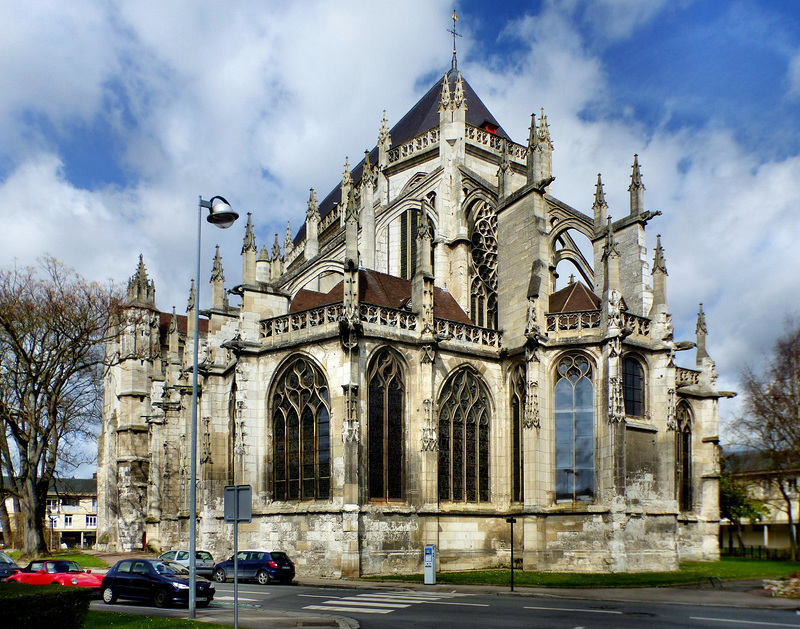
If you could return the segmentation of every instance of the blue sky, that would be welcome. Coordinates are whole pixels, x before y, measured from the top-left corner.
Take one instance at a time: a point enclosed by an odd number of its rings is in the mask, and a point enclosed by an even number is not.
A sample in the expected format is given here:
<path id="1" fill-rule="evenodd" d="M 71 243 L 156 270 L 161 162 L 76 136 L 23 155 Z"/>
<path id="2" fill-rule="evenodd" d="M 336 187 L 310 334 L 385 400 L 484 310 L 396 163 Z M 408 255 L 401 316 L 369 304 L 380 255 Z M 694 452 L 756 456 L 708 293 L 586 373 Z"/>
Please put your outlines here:
<path id="1" fill-rule="evenodd" d="M 142 252 L 162 310 L 184 309 L 195 261 L 196 198 L 223 194 L 242 215 L 252 211 L 259 246 L 302 224 L 310 186 L 322 197 L 339 181 L 346 156 L 352 164 L 375 143 L 384 109 L 393 125 L 450 66 L 453 1 L 411 0 L 405 2 L 121 1 L 44 2 L 24 3 L 0 0 L 5 26 L 0 46 L 0 125 L 1 265 L 29 264 L 49 252 L 90 278 L 126 283 Z M 638 153 L 646 188 L 645 207 L 664 212 L 648 226 L 648 261 L 660 232 L 669 271 L 668 294 L 678 340 L 693 340 L 698 303 L 703 301 L 709 328 L 709 352 L 717 363 L 721 389 L 736 389 L 741 365 L 759 363 L 784 324 L 798 310 L 800 251 L 800 7 L 793 1 L 745 0 L 576 0 L 490 3 L 458 0 L 459 69 L 515 141 L 525 142 L 531 113 L 544 106 L 555 146 L 553 194 L 588 214 L 598 171 L 602 174 L 612 217 L 625 214 L 632 155 Z M 229 287 L 239 280 L 244 221 L 229 231 L 204 230 L 203 271 L 210 271 L 215 244 L 220 244 Z M 723 421 L 736 415 L 736 402 L 721 404 Z"/>

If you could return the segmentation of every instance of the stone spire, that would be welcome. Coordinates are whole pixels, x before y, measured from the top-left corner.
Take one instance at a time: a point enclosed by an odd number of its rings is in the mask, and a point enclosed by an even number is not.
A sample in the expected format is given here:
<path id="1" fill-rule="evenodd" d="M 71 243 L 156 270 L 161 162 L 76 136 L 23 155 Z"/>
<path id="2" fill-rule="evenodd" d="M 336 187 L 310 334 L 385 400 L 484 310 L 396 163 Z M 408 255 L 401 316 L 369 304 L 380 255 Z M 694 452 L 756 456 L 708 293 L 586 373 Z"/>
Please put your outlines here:
<path id="1" fill-rule="evenodd" d="M 592 205 L 594 220 L 594 230 L 597 235 L 599 233 L 607 222 L 607 214 L 608 206 L 606 202 L 603 186 L 600 173 L 598 173 L 593 205 Z"/>
<path id="2" fill-rule="evenodd" d="M 256 261 L 257 249 L 253 227 L 251 213 L 247 213 L 247 221 L 243 243 L 242 251 L 243 265 L 243 284 L 252 284 L 256 278 Z"/>
<path id="3" fill-rule="evenodd" d="M 362 244 L 360 249 L 361 263 L 365 268 L 375 269 L 376 231 L 374 201 L 375 185 L 377 181 L 376 171 L 370 165 L 369 151 L 365 150 L 364 161 L 361 180 L 361 200 L 360 223 Z"/>
<path id="4" fill-rule="evenodd" d="M 275 239 L 272 250 L 272 254 L 270 274 L 270 278 L 272 281 L 279 279 L 283 271 L 282 265 L 283 259 L 282 261 L 279 239 L 278 234 L 275 234 Z"/>
<path id="5" fill-rule="evenodd" d="M 431 267 L 431 242 L 432 238 L 427 217 L 426 202 L 422 199 L 418 218 L 416 243 L 417 251 L 416 270 L 412 280 L 412 304 L 414 311 L 420 318 L 423 334 L 432 334 L 434 329 L 434 279 Z"/>
<path id="6" fill-rule="evenodd" d="M 284 241 L 284 255 L 287 256 L 291 253 L 294 248 L 292 233 L 290 222 L 287 221 L 287 227 L 285 236 Z"/>
<path id="7" fill-rule="evenodd" d="M 320 217 L 315 190 L 311 187 L 309 197 L 306 218 L 306 241 L 304 251 L 304 255 L 305 259 L 310 259 L 316 256 L 319 251 L 319 229 Z"/>
<path id="8" fill-rule="evenodd" d="M 628 189 L 630 193 L 630 215 L 638 215 L 644 211 L 644 192 L 645 188 L 642 182 L 641 174 L 638 159 L 638 154 L 635 154 L 632 168 L 631 183 Z"/>
<path id="9" fill-rule="evenodd" d="M 696 344 L 697 348 L 696 359 L 697 364 L 701 365 L 704 359 L 709 358 L 706 348 L 707 329 L 702 302 L 699 305 L 699 309 L 696 326 Z"/>
<path id="10" fill-rule="evenodd" d="M 211 309 L 225 309 L 227 300 L 224 288 L 224 275 L 221 260 L 220 249 L 217 244 L 211 276 Z"/>
<path id="11" fill-rule="evenodd" d="M 194 278 L 191 282 L 190 292 L 187 307 L 187 347 L 189 344 L 189 339 L 193 339 L 195 332 L 195 317 L 194 312 L 197 305 L 197 296 Z M 190 352 L 183 352 L 186 359 L 191 360 Z"/>
<path id="12" fill-rule="evenodd" d="M 224 282 L 224 275 L 222 266 L 221 261 L 220 249 L 219 245 L 217 245 L 211 273 L 211 282 Z"/>
<path id="13" fill-rule="evenodd" d="M 384 109 L 382 122 L 378 138 L 378 158 L 376 175 L 379 175 L 389 164 L 389 153 L 391 146 L 391 138 L 386 117 L 386 112 Z M 386 177 L 378 176 L 376 178 L 378 200 L 381 206 L 388 204 L 388 183 Z"/>
<path id="14" fill-rule="evenodd" d="M 169 361 L 172 363 L 177 363 L 179 359 L 180 343 L 178 324 L 178 319 L 174 305 L 170 321 L 168 332 L 168 345 Z"/>
<path id="15" fill-rule="evenodd" d="M 462 78 L 460 72 L 457 72 L 456 84 L 455 85 L 455 90 L 453 98 L 453 107 L 456 109 L 462 109 L 466 111 L 468 108 L 463 86 Z"/>
<path id="16" fill-rule="evenodd" d="M 353 186 L 352 175 L 351 177 L 349 162 L 349 158 L 346 156 L 341 186 L 341 199 L 340 204 L 341 208 L 340 217 L 340 225 L 343 226 L 346 219 L 345 215 L 349 196 Z"/>
<path id="17" fill-rule="evenodd" d="M 347 199 L 346 214 L 346 241 L 345 268 L 358 268 L 358 232 L 359 228 L 358 217 L 358 213 L 355 201 L 355 193 L 352 189 Z"/>
<path id="18" fill-rule="evenodd" d="M 440 102 L 439 107 L 439 111 L 443 113 L 444 112 L 453 108 L 453 101 L 451 97 L 450 92 L 449 82 L 447 74 L 445 74 L 443 81 Z"/>
<path id="19" fill-rule="evenodd" d="M 127 305 L 155 309 L 155 291 L 154 282 L 148 279 L 146 268 L 144 264 L 142 254 L 140 254 L 137 269 L 133 276 L 129 279 L 127 290 Z"/>
<path id="20" fill-rule="evenodd" d="M 547 119 L 542 107 L 538 128 L 536 124 L 535 115 L 532 116 L 529 138 L 527 167 L 528 173 L 528 183 L 532 183 L 545 188 L 553 181 L 552 170 L 552 153 L 554 149 L 551 139 Z"/>
<path id="21" fill-rule="evenodd" d="M 663 249 L 660 240 L 660 234 L 658 234 L 656 247 L 654 257 L 652 274 L 653 278 L 653 303 L 651 309 L 651 317 L 660 311 L 667 312 L 667 292 L 666 279 L 668 275 L 665 262 Z"/>

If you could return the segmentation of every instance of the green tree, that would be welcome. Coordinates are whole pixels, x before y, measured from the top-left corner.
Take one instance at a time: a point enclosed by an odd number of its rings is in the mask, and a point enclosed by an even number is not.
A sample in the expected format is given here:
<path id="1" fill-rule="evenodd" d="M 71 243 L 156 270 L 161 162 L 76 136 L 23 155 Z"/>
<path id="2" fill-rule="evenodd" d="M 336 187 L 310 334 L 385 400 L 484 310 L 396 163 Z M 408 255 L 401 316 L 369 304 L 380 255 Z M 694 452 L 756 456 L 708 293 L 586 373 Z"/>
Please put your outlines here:
<path id="1" fill-rule="evenodd" d="M 4 489 L 20 506 L 22 532 L 17 537 L 25 556 L 47 553 L 44 533 L 48 490 L 58 471 L 79 464 L 86 438 L 92 438 L 101 419 L 103 370 L 106 360 L 104 344 L 118 313 L 120 299 L 113 289 L 86 280 L 51 257 L 44 257 L 38 267 L 0 269 L 0 451 L 0 470 L 7 478 Z"/>
<path id="2" fill-rule="evenodd" d="M 719 487 L 720 491 L 720 513 L 721 517 L 729 520 L 734 529 L 739 547 L 744 547 L 741 531 L 743 521 L 747 520 L 751 523 L 760 522 L 770 511 L 765 503 L 750 496 L 747 486 L 736 482 L 733 476 L 727 472 L 723 472 L 720 477 Z"/>

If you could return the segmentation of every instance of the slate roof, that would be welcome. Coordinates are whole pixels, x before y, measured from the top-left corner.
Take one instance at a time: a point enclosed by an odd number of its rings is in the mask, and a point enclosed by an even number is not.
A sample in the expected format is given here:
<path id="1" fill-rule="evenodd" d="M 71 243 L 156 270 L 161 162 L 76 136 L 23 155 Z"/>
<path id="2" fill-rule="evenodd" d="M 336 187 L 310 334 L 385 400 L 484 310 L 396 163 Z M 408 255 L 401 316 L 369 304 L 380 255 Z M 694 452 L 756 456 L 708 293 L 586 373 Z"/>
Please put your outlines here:
<path id="1" fill-rule="evenodd" d="M 443 75 L 414 106 L 390 129 L 391 144 L 394 148 L 431 129 L 439 126 L 439 105 L 443 80 Z M 488 109 L 477 94 L 462 75 L 462 84 L 467 105 L 466 120 L 467 124 L 485 129 L 487 123 L 496 128 L 494 134 L 510 140 L 508 135 Z M 341 182 L 318 204 L 320 217 L 324 219 L 341 200 Z M 360 182 L 364 163 L 363 158 L 350 172 L 355 186 Z M 451 69 L 447 74 L 450 87 L 450 94 L 454 95 L 457 73 Z M 294 239 L 294 244 L 299 245 L 305 238 L 305 223 L 303 223 Z M 374 165 L 378 160 L 378 149 L 376 145 L 369 153 L 370 164 Z"/>
<path id="2" fill-rule="evenodd" d="M 161 336 L 165 338 L 168 334 L 172 313 L 163 312 L 159 312 L 159 327 Z M 186 334 L 187 330 L 187 315 L 177 315 L 177 326 L 180 334 Z M 199 322 L 199 326 L 201 333 L 207 333 L 209 320 L 203 317 L 200 317 Z"/>
<path id="3" fill-rule="evenodd" d="M 562 289 L 551 294 L 549 298 L 549 313 L 554 313 L 575 312 L 597 310 L 600 308 L 600 298 L 591 291 L 580 281 L 576 281 Z"/>
<path id="4" fill-rule="evenodd" d="M 411 304 L 411 281 L 371 270 L 359 269 L 359 303 L 397 309 L 403 309 Z M 342 303 L 343 299 L 343 281 L 334 286 L 327 294 L 303 289 L 299 291 L 291 303 L 288 313 L 295 313 L 332 304 Z M 434 286 L 434 317 L 464 324 L 473 325 L 473 323 L 448 291 Z"/>

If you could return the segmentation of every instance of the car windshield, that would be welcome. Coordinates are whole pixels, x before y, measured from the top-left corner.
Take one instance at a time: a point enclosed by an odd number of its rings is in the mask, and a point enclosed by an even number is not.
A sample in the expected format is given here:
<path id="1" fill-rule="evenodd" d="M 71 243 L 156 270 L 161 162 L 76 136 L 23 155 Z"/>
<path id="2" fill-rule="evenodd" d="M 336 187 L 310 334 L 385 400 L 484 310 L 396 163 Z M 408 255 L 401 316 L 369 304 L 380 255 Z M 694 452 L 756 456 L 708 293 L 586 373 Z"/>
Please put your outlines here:
<path id="1" fill-rule="evenodd" d="M 0 553 L 0 563 L 14 564 L 13 560 L 4 553 Z"/>
<path id="2" fill-rule="evenodd" d="M 82 572 L 82 568 L 75 561 L 69 561 L 62 560 L 58 561 L 49 562 L 46 564 L 48 573 Z"/>
<path id="3" fill-rule="evenodd" d="M 277 561 L 288 562 L 289 560 L 288 556 L 283 552 L 272 552 L 271 555 L 273 559 Z"/>
<path id="4" fill-rule="evenodd" d="M 213 557 L 212 556 L 209 552 L 203 551 L 198 551 L 196 554 L 196 559 L 213 561 Z"/>
<path id="5" fill-rule="evenodd" d="M 172 561 L 162 561 L 154 564 L 154 568 L 158 574 L 181 576 L 189 576 L 189 570 L 180 564 Z"/>

